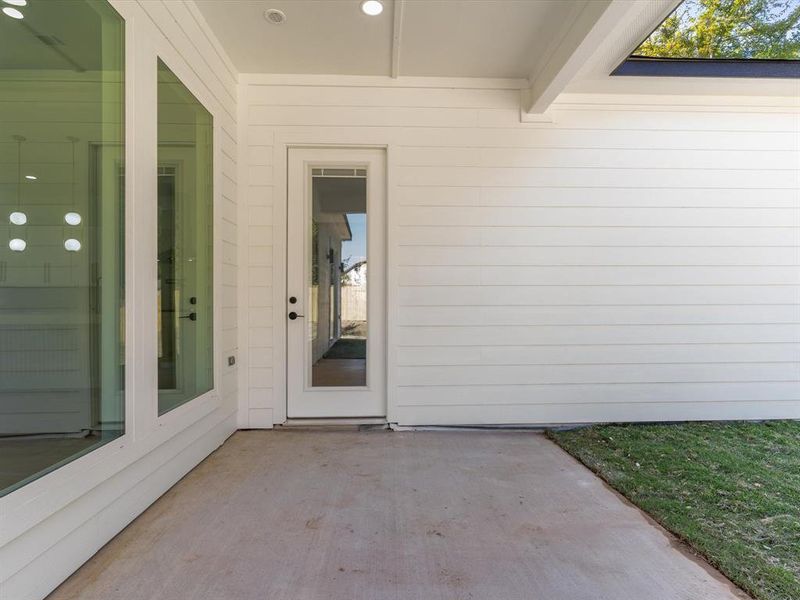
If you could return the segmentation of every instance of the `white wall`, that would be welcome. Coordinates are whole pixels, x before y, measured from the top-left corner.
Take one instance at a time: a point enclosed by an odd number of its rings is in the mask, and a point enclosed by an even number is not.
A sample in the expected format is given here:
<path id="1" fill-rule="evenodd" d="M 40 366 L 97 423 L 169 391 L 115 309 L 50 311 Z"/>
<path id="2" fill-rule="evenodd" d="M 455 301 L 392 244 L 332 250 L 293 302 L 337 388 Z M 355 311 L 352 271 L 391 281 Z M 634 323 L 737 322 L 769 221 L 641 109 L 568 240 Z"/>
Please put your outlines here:
<path id="1" fill-rule="evenodd" d="M 238 367 L 228 367 L 227 356 L 237 353 L 237 138 L 236 73 L 192 4 L 166 0 L 111 0 L 126 22 L 126 148 L 126 435 L 0 499 L 0 598 L 18 600 L 42 598 L 231 434 L 236 425 Z M 160 56 L 214 116 L 215 126 L 215 390 L 159 418 L 157 414 L 155 209 L 156 177 L 156 56 Z"/>
<path id="2" fill-rule="evenodd" d="M 249 224 L 241 233 L 243 329 L 240 339 L 247 367 L 239 425 L 264 428 L 285 420 L 284 333 L 285 156 L 287 143 L 388 145 L 389 420 L 403 424 L 524 423 L 800 417 L 800 271 L 799 112 L 795 98 L 563 95 L 551 109 L 552 123 L 520 123 L 518 82 L 430 81 L 424 89 L 417 80 L 242 75 L 240 87 L 240 151 L 243 219 Z"/>

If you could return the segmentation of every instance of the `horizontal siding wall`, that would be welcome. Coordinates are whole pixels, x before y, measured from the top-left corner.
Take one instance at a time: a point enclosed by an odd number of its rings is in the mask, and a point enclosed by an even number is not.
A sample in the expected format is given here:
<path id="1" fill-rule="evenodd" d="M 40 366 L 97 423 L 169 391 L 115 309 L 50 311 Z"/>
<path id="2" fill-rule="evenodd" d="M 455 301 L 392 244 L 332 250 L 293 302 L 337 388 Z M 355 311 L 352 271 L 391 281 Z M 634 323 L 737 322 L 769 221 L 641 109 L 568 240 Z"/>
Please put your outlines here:
<path id="1" fill-rule="evenodd" d="M 243 365 L 241 379 L 243 388 L 240 397 L 238 420 L 240 428 L 268 428 L 285 420 L 285 395 L 276 394 L 276 387 L 281 386 L 281 369 L 275 368 L 276 348 L 284 345 L 278 328 L 284 324 L 275 322 L 273 295 L 276 281 L 285 280 L 285 268 L 275 264 L 275 228 L 278 222 L 274 214 L 276 209 L 274 184 L 274 135 L 272 131 L 261 131 L 257 137 L 253 135 L 249 117 L 249 86 L 239 85 L 240 158 L 240 180 L 245 190 L 240 207 L 243 226 L 240 232 L 240 255 L 243 268 L 240 273 L 240 302 L 242 310 L 239 350 Z"/>
<path id="2" fill-rule="evenodd" d="M 272 246 L 284 218 L 285 179 L 272 168 L 286 141 L 338 144 L 385 144 L 389 145 L 390 273 L 389 419 L 404 424 L 540 423 L 633 420 L 800 417 L 800 113 L 771 98 L 662 99 L 647 106 L 637 97 L 564 95 L 551 110 L 553 123 L 520 123 L 518 89 L 408 88 L 397 82 L 361 86 L 275 85 L 254 76 L 241 88 L 247 141 L 241 146 L 247 166 L 249 345 L 249 412 L 252 426 L 285 419 L 285 395 L 280 364 L 283 322 L 273 322 L 273 288 L 284 280 L 283 253 Z"/>

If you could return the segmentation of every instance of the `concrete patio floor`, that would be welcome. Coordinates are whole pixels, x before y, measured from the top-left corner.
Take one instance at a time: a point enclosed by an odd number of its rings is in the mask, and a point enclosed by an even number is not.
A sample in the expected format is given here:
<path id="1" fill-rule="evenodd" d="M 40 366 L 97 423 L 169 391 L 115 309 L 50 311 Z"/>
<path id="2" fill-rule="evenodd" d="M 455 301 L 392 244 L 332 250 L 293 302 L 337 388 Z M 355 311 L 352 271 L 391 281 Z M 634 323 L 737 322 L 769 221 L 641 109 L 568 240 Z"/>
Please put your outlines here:
<path id="1" fill-rule="evenodd" d="M 709 566 L 687 554 L 677 542 L 616 495 L 597 478 L 540 434 L 521 432 L 248 431 L 236 434 L 159 500 L 51 595 L 49 600 L 323 600 L 445 600 L 727 600 L 746 597 Z"/>

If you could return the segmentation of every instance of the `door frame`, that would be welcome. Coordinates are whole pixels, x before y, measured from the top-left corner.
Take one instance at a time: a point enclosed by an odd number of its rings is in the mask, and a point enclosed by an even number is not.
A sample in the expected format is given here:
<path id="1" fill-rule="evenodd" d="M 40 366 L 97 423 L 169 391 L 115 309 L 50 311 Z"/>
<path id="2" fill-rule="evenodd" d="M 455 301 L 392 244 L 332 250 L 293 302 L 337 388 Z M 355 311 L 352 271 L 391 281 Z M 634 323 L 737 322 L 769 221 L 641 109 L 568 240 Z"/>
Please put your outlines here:
<path id="1" fill-rule="evenodd" d="M 275 324 L 284 331 L 286 360 L 284 364 L 286 414 L 292 413 L 292 419 L 385 418 L 387 413 L 387 388 L 386 384 L 387 364 L 387 216 L 387 148 L 327 145 L 322 147 L 294 146 L 287 147 L 286 179 L 285 250 L 281 266 L 285 269 L 283 273 L 285 292 L 278 305 L 283 309 L 281 317 L 283 325 Z M 303 230 L 303 249 L 301 257 L 294 257 L 302 263 L 301 280 L 306 278 L 309 260 L 305 227 L 311 215 L 308 204 L 313 184 L 311 169 L 315 167 L 338 166 L 362 167 L 364 161 L 369 161 L 379 169 L 377 187 L 373 192 L 378 198 L 367 197 L 367 244 L 369 256 L 376 257 L 371 260 L 372 273 L 380 273 L 375 284 L 369 284 L 368 303 L 367 381 L 365 386 L 322 387 L 314 388 L 309 384 L 311 358 L 304 338 L 301 347 L 294 346 L 294 362 L 302 365 L 303 373 L 294 373 L 304 381 L 295 392 L 300 394 L 308 404 L 298 410 L 298 406 L 291 407 L 292 377 L 290 361 L 292 354 L 292 340 L 290 333 L 301 325 L 286 318 L 288 312 L 297 307 L 309 316 L 311 312 L 304 282 L 302 289 L 296 284 L 290 289 L 290 277 L 289 232 Z M 296 177 L 302 177 L 302 208 L 295 216 L 304 219 L 302 224 L 290 224 L 291 211 L 289 205 L 293 182 L 290 178 L 292 168 Z M 303 293 L 302 302 L 297 306 L 289 305 L 287 295 Z M 291 161 L 291 152 L 296 152 L 300 165 Z M 380 396 L 380 406 L 373 404 L 376 395 Z M 370 187 L 369 179 L 376 176 L 373 171 L 368 177 L 368 191 Z M 297 361 L 297 352 L 303 354 L 303 360 Z M 307 321 L 303 320 L 302 324 L 305 329 Z M 355 397 L 347 404 L 350 395 Z M 357 155 L 363 151 L 363 158 Z"/>
<path id="2" fill-rule="evenodd" d="M 385 268 L 387 292 L 386 305 L 386 417 L 383 422 L 396 422 L 396 354 L 395 348 L 398 300 L 389 291 L 397 288 L 396 245 L 396 227 L 394 191 L 396 187 L 397 142 L 391 132 L 377 130 L 364 132 L 349 131 L 291 130 L 277 130 L 269 134 L 270 149 L 273 179 L 269 182 L 274 196 L 267 197 L 266 204 L 272 206 L 272 273 L 268 280 L 272 282 L 271 309 L 264 317 L 265 324 L 276 324 L 271 331 L 272 347 L 269 368 L 271 386 L 262 400 L 252 401 L 259 386 L 247 376 L 240 406 L 243 417 L 240 422 L 241 427 L 270 427 L 287 422 L 286 331 L 282 324 L 286 318 L 285 305 L 287 294 L 285 272 L 287 243 L 286 228 L 288 201 L 288 153 L 290 148 L 360 148 L 381 149 L 386 152 L 386 183 L 385 200 L 386 249 Z M 240 351 L 249 352 L 246 336 Z M 253 232 L 248 231 L 246 240 L 249 246 Z M 243 204 L 242 218 L 246 220 L 247 210 Z"/>

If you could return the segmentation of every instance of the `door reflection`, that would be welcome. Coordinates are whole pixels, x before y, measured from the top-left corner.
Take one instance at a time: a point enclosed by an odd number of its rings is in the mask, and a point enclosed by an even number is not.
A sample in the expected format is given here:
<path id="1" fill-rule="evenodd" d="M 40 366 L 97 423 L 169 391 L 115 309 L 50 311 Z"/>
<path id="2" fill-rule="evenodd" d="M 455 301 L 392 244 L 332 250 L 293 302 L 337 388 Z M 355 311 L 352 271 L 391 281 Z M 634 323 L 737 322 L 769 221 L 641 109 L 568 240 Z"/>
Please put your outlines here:
<path id="1" fill-rule="evenodd" d="M 309 350 L 311 357 L 311 383 L 313 387 L 365 386 L 367 369 L 367 224 L 366 171 L 362 169 L 314 169 L 312 180 L 312 220 L 310 286 Z"/>

